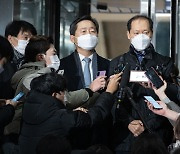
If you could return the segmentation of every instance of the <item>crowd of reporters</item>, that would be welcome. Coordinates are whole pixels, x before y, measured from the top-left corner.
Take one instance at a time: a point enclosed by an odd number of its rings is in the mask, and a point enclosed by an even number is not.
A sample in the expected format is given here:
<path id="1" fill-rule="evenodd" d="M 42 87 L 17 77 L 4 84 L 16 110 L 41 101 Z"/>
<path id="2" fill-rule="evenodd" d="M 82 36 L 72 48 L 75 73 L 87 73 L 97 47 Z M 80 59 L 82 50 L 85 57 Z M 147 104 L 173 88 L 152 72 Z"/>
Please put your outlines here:
<path id="1" fill-rule="evenodd" d="M 178 71 L 171 58 L 158 54 L 151 43 L 153 24 L 151 19 L 142 15 L 138 15 L 131 18 L 127 24 L 127 36 L 130 41 L 130 47 L 128 52 L 113 59 L 111 61 L 98 55 L 95 49 L 98 42 L 98 38 L 99 26 L 96 20 L 90 16 L 84 16 L 76 19 L 70 26 L 70 38 L 75 47 L 75 51 L 70 55 L 64 58 L 60 59 L 56 50 L 50 37 L 37 35 L 35 27 L 31 24 L 25 21 L 14 21 L 8 24 L 5 31 L 5 37 L 0 36 L 0 99 L 1 104 L 0 111 L 0 127 L 1 153 L 9 153 L 31 154 L 36 153 L 75 153 L 99 153 L 96 151 L 104 149 L 103 153 L 129 154 L 132 153 L 168 153 L 168 150 L 172 153 L 178 150 L 180 137 L 179 131 L 180 127 L 179 109 L 180 91 L 179 83 L 177 78 Z M 163 82 L 163 84 L 160 88 L 156 88 L 151 82 L 129 82 L 130 71 L 147 71 L 152 66 Z M 143 98 L 148 95 L 153 97 L 161 105 L 162 109 L 158 110 L 153 107 L 152 104 Z M 84 60 L 87 56 L 90 60 L 89 66 L 90 80 L 88 85 L 84 74 L 86 65 Z M 24 96 L 18 101 L 12 101 L 12 98 L 20 92 L 24 92 Z M 173 136 L 176 138 L 175 143 L 173 143 Z M 104 73 L 98 76 L 97 73 Z M 148 144 L 145 140 L 151 141 Z M 160 143 L 155 145 L 156 142 Z"/>

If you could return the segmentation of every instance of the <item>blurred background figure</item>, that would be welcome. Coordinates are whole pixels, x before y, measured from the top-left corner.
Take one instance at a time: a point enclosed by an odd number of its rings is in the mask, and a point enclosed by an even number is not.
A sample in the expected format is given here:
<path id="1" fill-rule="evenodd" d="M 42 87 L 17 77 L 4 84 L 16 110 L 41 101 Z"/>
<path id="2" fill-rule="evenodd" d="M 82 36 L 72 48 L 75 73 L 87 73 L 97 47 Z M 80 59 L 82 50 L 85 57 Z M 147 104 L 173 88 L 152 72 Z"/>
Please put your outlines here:
<path id="1" fill-rule="evenodd" d="M 22 20 L 15 20 L 11 22 L 6 26 L 5 32 L 5 36 L 11 44 L 14 50 L 14 54 L 13 61 L 17 68 L 18 69 L 22 64 L 24 59 L 25 49 L 28 43 L 30 38 L 35 35 L 37 35 L 37 32 L 34 26 L 30 23 L 26 21 Z"/>
<path id="2" fill-rule="evenodd" d="M 7 39 L 2 36 L 0 36 L 0 99 L 9 99 L 13 97 L 14 95 L 14 91 L 11 86 L 11 79 L 16 70 L 16 69 L 12 63 L 11 64 L 11 59 L 12 61 L 14 55 L 13 50 L 10 43 L 9 43 Z"/>

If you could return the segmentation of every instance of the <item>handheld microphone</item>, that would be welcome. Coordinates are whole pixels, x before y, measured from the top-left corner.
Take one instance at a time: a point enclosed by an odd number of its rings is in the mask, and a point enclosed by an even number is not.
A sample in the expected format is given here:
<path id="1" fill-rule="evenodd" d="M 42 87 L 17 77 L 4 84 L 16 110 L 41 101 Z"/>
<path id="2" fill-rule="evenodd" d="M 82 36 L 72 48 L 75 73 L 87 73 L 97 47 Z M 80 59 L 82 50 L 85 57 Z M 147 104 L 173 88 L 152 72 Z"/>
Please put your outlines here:
<path id="1" fill-rule="evenodd" d="M 117 93 L 118 102 L 121 102 L 125 96 L 125 89 L 128 83 L 129 83 L 130 71 L 130 66 L 128 63 L 125 65 L 125 69 L 124 69 L 120 83 L 119 89 Z"/>

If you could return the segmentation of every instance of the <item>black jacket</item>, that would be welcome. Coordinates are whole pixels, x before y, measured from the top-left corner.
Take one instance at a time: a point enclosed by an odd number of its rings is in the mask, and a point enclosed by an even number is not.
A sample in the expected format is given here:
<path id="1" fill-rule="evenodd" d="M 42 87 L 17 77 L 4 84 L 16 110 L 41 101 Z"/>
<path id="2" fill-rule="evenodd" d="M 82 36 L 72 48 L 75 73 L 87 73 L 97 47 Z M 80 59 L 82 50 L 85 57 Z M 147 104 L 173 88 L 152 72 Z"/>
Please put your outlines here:
<path id="1" fill-rule="evenodd" d="M 162 67 L 160 71 L 161 71 L 163 78 L 167 81 L 171 81 L 171 79 L 170 74 L 173 69 L 174 65 L 173 66 L 173 61 L 168 57 L 163 56 L 155 52 L 153 47 L 151 44 L 150 47 L 145 50 L 146 54 L 142 62 L 140 64 L 132 46 L 130 47 L 130 51 L 116 58 L 111 61 L 110 66 L 109 75 L 114 74 L 114 69 L 116 69 L 118 65 L 122 63 L 126 64 L 126 63 L 130 64 L 131 70 L 145 70 L 151 67 L 155 67 L 154 68 L 158 67 Z M 173 135 L 172 127 L 171 126 L 167 119 L 161 116 L 156 115 L 149 110 L 144 100 L 143 96 L 148 95 L 152 96 L 156 101 L 158 98 L 152 89 L 145 88 L 140 85 L 141 84 L 135 83 L 128 83 L 128 86 L 131 87 L 133 94 L 133 98 L 136 103 L 138 110 L 142 114 L 144 118 L 143 118 L 147 124 L 148 128 L 153 132 L 159 134 L 159 135 L 164 141 L 167 145 L 171 142 L 171 138 Z M 135 120 L 140 119 L 138 113 L 131 104 L 131 103 L 126 95 L 122 102 L 119 103 L 119 108 L 115 108 L 114 112 L 115 118 L 114 133 L 114 145 L 116 150 L 120 149 L 123 151 L 130 151 L 131 144 L 132 144 L 134 139 L 133 134 L 129 131 L 128 126 L 131 121 Z"/>
<path id="2" fill-rule="evenodd" d="M 11 86 L 11 79 L 14 74 L 16 71 L 16 67 L 14 63 L 8 62 L 8 63 L 4 65 L 4 70 L 1 74 L 0 72 L 0 99 L 9 99 L 13 98 L 15 92 Z"/>
<path id="3" fill-rule="evenodd" d="M 4 127 L 11 122 L 15 113 L 15 110 L 13 106 L 11 105 L 4 105 L 6 106 L 1 106 L 0 109 L 0 137 L 2 137 L 4 132 Z"/>
<path id="4" fill-rule="evenodd" d="M 164 79 L 167 81 L 172 81 L 170 74 L 175 70 L 174 67 L 175 67 L 173 62 L 171 58 L 166 56 L 160 55 L 159 53 L 155 52 L 153 45 L 151 44 L 145 51 L 145 56 L 142 62 L 141 63 L 139 62 L 137 57 L 132 46 L 130 46 L 130 48 L 129 52 L 126 53 L 113 59 L 110 63 L 109 75 L 113 74 L 114 73 L 114 69 L 117 68 L 118 64 L 125 63 L 123 64 L 129 63 L 131 66 L 131 70 L 141 70 L 145 71 L 147 69 L 151 67 L 153 67 L 158 70 L 158 72 L 162 74 L 163 79 Z"/>
<path id="5" fill-rule="evenodd" d="M 67 80 L 67 88 L 69 91 L 73 91 L 85 88 L 84 85 L 84 78 L 82 69 L 81 64 L 77 51 L 75 51 L 70 55 L 62 59 L 61 58 L 60 69 L 63 70 L 64 70 L 64 75 Z M 93 78 L 94 80 L 96 76 L 98 71 L 103 71 L 105 70 L 108 75 L 109 64 L 109 60 L 106 59 L 102 57 L 97 54 L 97 59 L 92 61 L 93 63 Z"/>
<path id="6" fill-rule="evenodd" d="M 63 104 L 53 97 L 40 93 L 33 91 L 31 91 L 24 105 L 23 114 L 23 120 L 22 127 L 19 139 L 20 151 L 21 154 L 34 154 L 36 146 L 39 140 L 44 136 L 48 134 L 52 134 L 56 135 L 60 137 L 67 137 L 73 129 L 82 128 L 86 128 L 90 127 L 106 118 L 110 112 L 114 100 L 114 96 L 111 94 L 106 92 L 102 93 L 97 102 L 95 106 L 93 107 L 86 113 L 79 111 L 75 111 L 67 110 Z"/>

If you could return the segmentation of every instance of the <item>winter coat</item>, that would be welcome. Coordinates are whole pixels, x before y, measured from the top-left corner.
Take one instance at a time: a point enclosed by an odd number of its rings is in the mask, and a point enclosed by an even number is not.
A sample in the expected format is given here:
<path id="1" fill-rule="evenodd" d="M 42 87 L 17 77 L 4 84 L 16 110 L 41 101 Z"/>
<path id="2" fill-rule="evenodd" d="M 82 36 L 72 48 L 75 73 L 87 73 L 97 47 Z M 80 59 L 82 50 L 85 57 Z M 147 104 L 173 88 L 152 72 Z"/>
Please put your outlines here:
<path id="1" fill-rule="evenodd" d="M 2 137 L 4 132 L 4 127 L 9 123 L 12 121 L 15 111 L 14 107 L 11 105 L 4 105 L 6 106 L 1 106 L 0 109 L 0 137 Z"/>
<path id="2" fill-rule="evenodd" d="M 113 145 L 116 151 L 130 151 L 132 143 L 135 139 L 134 135 L 129 131 L 128 126 L 131 121 L 136 120 L 140 120 L 142 121 L 138 113 L 139 111 L 147 125 L 148 129 L 152 132 L 158 134 L 162 138 L 166 145 L 170 144 L 173 134 L 172 127 L 166 118 L 156 115 L 149 110 L 145 101 L 144 100 L 144 96 L 152 96 L 156 101 L 159 98 L 155 94 L 153 90 L 148 88 L 145 88 L 138 83 L 128 83 L 127 86 L 131 88 L 133 95 L 133 99 L 137 108 L 137 110 L 133 107 L 130 101 L 126 95 L 124 99 L 118 104 L 118 107 L 114 107 L 113 113 L 115 122 L 114 125 Z M 123 63 L 124 64 L 128 63 L 131 70 L 140 70 L 144 71 L 149 68 L 152 67 L 156 68 L 159 67 L 163 78 L 167 81 L 171 81 L 170 73 L 172 72 L 174 66 L 172 60 L 168 57 L 163 56 L 155 52 L 155 50 L 151 44 L 145 51 L 144 57 L 141 63 L 139 61 L 137 56 L 134 51 L 134 47 L 130 46 L 130 51 L 122 55 L 117 57 L 111 61 L 110 66 L 109 75 L 114 74 L 114 70 L 118 68 Z M 147 132 L 149 131 L 144 131 Z"/>
<path id="3" fill-rule="evenodd" d="M 19 93 L 21 91 L 25 92 L 25 93 L 27 92 L 24 86 L 23 87 L 23 82 L 26 77 L 31 74 L 36 72 L 42 68 L 46 67 L 45 66 L 45 62 L 41 61 L 37 61 L 39 62 L 31 62 L 23 64 L 20 68 L 13 76 L 11 80 L 11 85 L 16 92 L 15 91 L 15 95 Z"/>
<path id="4" fill-rule="evenodd" d="M 55 98 L 51 96 L 42 94 L 35 91 L 31 91 L 24 105 L 23 112 L 23 116 L 22 127 L 19 139 L 20 150 L 20 154 L 35 154 L 35 149 L 37 144 L 42 137 L 47 135 L 52 134 L 56 135 L 60 137 L 69 137 L 73 129 L 83 128 L 87 128 L 91 127 L 95 124 L 100 122 L 108 116 L 113 105 L 114 97 L 112 94 L 105 92 L 97 99 L 96 105 L 91 108 L 87 114 L 81 111 L 77 111 L 67 110 L 64 105 Z"/>
<path id="5" fill-rule="evenodd" d="M 4 67 L 4 71 L 0 73 L 0 99 L 9 99 L 13 98 L 15 92 L 11 86 L 11 79 L 14 74 L 16 71 L 16 69 L 15 64 L 14 64 L 10 62 L 9 62 L 5 64 Z"/>

